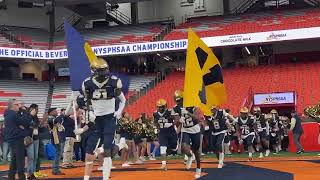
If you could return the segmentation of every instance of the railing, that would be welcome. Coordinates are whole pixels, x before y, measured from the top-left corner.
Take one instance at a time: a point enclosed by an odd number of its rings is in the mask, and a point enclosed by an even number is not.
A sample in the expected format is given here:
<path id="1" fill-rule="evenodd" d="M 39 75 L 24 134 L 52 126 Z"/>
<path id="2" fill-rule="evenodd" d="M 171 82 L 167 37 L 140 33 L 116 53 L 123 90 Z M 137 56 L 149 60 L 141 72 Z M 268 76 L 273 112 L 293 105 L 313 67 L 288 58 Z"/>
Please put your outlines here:
<path id="1" fill-rule="evenodd" d="M 230 11 L 235 14 L 243 13 L 245 11 L 254 4 L 258 1 L 260 0 L 245 0 L 241 2 L 237 7 Z"/>
<path id="2" fill-rule="evenodd" d="M 73 13 L 72 15 L 67 18 L 67 21 L 72 25 L 74 24 L 81 19 L 81 15 L 80 17 L 77 13 Z M 63 22 L 56 28 L 56 32 L 61 31 L 65 30 L 64 29 L 64 22 Z"/>
<path id="3" fill-rule="evenodd" d="M 117 10 L 111 10 L 106 12 L 108 13 L 108 14 L 120 21 L 125 24 L 131 24 L 132 22 L 131 23 L 131 18 L 127 16 L 123 13 Z"/>
<path id="4" fill-rule="evenodd" d="M 132 22 L 131 18 L 126 15 L 118 10 L 114 9 L 111 9 L 111 5 L 112 6 L 110 3 L 106 2 L 106 9 L 108 14 L 118 20 L 124 24 L 131 24 Z"/>

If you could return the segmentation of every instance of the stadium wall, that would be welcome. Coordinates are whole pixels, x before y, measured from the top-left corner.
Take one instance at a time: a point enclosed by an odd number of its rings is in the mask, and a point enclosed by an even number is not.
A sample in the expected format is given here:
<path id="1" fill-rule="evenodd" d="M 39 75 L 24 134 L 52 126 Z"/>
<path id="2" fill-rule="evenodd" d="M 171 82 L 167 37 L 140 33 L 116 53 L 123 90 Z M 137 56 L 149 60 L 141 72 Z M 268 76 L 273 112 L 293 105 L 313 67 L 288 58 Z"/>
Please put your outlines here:
<path id="1" fill-rule="evenodd" d="M 161 19 L 169 17 L 174 17 L 176 25 L 182 22 L 189 16 L 203 16 L 207 15 L 211 16 L 216 15 L 222 15 L 224 11 L 223 6 L 223 0 L 196 0 L 194 4 L 189 6 L 189 5 L 185 6 L 181 5 L 181 1 L 185 2 L 186 0 L 151 0 L 153 1 L 138 2 L 138 18 L 140 23 L 148 21 L 153 20 Z M 198 10 L 197 5 L 200 1 L 204 3 L 204 7 L 202 10 Z"/>
<path id="2" fill-rule="evenodd" d="M 7 5 L 7 10 L 1 10 L 0 17 L 0 24 L 2 25 L 17 26 L 24 27 L 37 28 L 48 29 L 49 23 L 49 18 L 46 14 L 46 9 L 44 8 L 18 8 L 18 0 L 9 0 L 11 1 L 6 1 Z"/>
<path id="3" fill-rule="evenodd" d="M 47 62 L 41 61 L 37 61 L 36 59 L 36 61 L 24 63 L 19 64 L 20 68 L 20 77 L 22 77 L 23 73 L 30 73 L 35 75 L 35 79 L 36 77 L 40 82 L 42 79 L 42 72 L 48 69 L 46 63 Z"/>

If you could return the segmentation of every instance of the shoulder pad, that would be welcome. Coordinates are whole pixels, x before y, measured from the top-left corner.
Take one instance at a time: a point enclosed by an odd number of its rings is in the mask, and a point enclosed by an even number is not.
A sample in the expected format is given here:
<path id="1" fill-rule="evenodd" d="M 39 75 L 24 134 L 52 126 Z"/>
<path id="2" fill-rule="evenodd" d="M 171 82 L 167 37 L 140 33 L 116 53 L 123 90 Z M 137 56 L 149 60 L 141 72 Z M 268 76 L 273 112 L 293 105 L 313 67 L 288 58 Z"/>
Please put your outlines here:
<path id="1" fill-rule="evenodd" d="M 86 82 L 88 81 L 91 80 L 91 77 L 88 77 L 83 81 Z"/>

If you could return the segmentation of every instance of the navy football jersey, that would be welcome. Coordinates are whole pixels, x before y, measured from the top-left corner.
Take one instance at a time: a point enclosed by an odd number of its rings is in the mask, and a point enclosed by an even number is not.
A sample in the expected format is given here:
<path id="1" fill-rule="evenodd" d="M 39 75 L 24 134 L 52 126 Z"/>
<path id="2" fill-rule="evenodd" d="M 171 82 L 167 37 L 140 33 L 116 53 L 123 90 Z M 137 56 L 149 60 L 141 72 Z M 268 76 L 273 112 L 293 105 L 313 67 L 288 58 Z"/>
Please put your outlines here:
<path id="1" fill-rule="evenodd" d="M 101 83 L 96 81 L 96 79 L 92 77 L 88 78 L 83 82 L 82 87 L 84 94 L 86 94 L 86 98 L 91 100 L 92 107 L 94 112 L 97 116 L 102 116 L 108 114 L 114 113 L 115 111 L 115 97 L 119 96 L 120 95 L 116 93 L 116 89 L 120 89 L 121 91 L 122 85 L 121 80 L 114 76 L 109 77 L 111 78 L 106 78 L 105 81 L 101 82 Z"/>
<path id="2" fill-rule="evenodd" d="M 174 121 L 172 115 L 170 114 L 172 114 L 171 110 L 166 109 L 163 113 L 161 113 L 157 111 L 153 113 L 154 120 L 155 124 L 158 124 L 159 126 L 160 132 L 162 132 L 170 129 L 171 130 L 175 130 L 173 124 L 174 126 Z"/>
<path id="3" fill-rule="evenodd" d="M 248 119 L 244 120 L 240 119 L 242 118 L 240 116 L 238 119 L 238 122 L 237 122 L 240 129 L 241 136 L 242 135 L 247 135 L 253 132 L 254 132 L 254 125 L 255 121 L 252 117 L 248 117 Z"/>
<path id="4" fill-rule="evenodd" d="M 270 124 L 270 132 L 275 133 L 273 132 L 277 132 L 279 127 L 278 126 L 278 119 L 276 118 L 272 118 L 269 124 Z"/>
<path id="5" fill-rule="evenodd" d="M 182 122 L 184 128 L 190 128 L 198 124 L 197 120 L 193 119 L 191 116 L 186 113 L 183 113 L 182 109 L 181 111 L 181 116 L 184 117 L 184 122 Z M 185 108 L 186 111 L 193 114 L 195 110 L 195 107 L 189 107 Z"/>
<path id="6" fill-rule="evenodd" d="M 224 131 L 228 129 L 227 126 L 226 121 L 227 121 L 223 114 L 223 111 L 218 111 L 216 115 L 215 116 L 211 116 L 206 118 L 211 131 L 214 133 L 216 133 Z"/>
<path id="7" fill-rule="evenodd" d="M 264 114 L 261 114 L 260 117 L 254 117 L 256 121 L 256 126 L 258 131 L 260 132 L 267 128 L 267 124 Z"/>
<path id="8" fill-rule="evenodd" d="M 181 117 L 181 109 L 183 108 L 177 105 L 176 104 L 173 108 L 172 115 L 177 115 Z"/>

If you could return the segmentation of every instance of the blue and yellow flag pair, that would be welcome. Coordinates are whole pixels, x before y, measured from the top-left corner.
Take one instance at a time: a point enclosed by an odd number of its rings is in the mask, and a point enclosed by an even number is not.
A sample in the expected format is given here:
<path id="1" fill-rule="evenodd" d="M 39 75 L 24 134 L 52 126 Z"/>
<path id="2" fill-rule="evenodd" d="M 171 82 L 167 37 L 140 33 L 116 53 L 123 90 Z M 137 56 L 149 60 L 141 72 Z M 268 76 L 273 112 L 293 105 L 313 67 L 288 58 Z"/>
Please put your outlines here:
<path id="1" fill-rule="evenodd" d="M 71 26 L 66 20 L 64 23 L 65 37 L 65 41 L 67 46 L 69 65 L 70 77 L 71 87 L 72 91 L 77 91 L 81 90 L 82 83 L 85 79 L 91 75 L 90 64 L 97 59 L 97 57 L 92 49 L 89 44 L 85 42 L 83 38 L 78 31 Z M 129 86 L 129 79 L 126 75 L 118 73 L 110 73 L 116 76 L 121 79 L 123 87 L 122 90 L 125 95 L 128 92 Z"/>
<path id="2" fill-rule="evenodd" d="M 195 106 L 199 107 L 205 115 L 211 115 L 211 106 L 218 106 L 226 102 L 227 96 L 224 84 L 222 70 L 219 61 L 210 48 L 189 28 L 188 35 L 188 43 L 186 65 L 185 70 L 184 93 L 184 98 L 183 103 L 184 107 L 188 107 Z"/>

